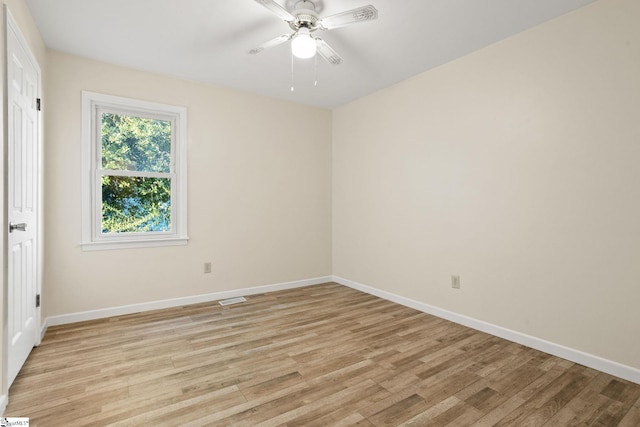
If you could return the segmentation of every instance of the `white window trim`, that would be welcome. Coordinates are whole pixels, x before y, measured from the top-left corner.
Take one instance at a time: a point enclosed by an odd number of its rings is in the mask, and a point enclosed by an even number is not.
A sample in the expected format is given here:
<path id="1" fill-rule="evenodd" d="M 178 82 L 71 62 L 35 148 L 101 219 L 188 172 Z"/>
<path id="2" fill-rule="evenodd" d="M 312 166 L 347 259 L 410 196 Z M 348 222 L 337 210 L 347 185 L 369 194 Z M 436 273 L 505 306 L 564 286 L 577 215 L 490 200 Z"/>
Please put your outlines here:
<path id="1" fill-rule="evenodd" d="M 83 90 L 82 95 L 82 239 L 81 246 L 82 250 L 125 249 L 124 248 L 184 245 L 188 243 L 187 223 L 187 108 L 91 92 Z M 97 185 L 99 155 L 97 151 L 101 137 L 97 111 L 103 109 L 112 109 L 120 112 L 147 115 L 154 117 L 170 117 L 175 124 L 175 128 L 172 132 L 172 168 L 170 173 L 174 174 L 171 199 L 172 215 L 172 231 L 165 233 L 125 233 L 108 237 L 101 233 L 101 213 L 100 198 L 95 194 L 99 191 Z"/>

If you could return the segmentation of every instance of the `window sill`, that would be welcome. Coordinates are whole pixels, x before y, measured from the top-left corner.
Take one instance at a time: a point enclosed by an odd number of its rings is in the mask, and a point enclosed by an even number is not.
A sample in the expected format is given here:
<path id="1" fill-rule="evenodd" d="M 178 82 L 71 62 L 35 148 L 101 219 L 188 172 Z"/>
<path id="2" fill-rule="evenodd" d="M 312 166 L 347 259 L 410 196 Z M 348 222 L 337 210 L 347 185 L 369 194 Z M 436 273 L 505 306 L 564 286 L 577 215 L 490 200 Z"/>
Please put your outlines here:
<path id="1" fill-rule="evenodd" d="M 122 249 L 155 247 L 176 246 L 187 245 L 189 238 L 187 237 L 182 237 L 180 238 L 168 238 L 156 239 L 134 240 L 103 241 L 99 242 L 87 242 L 80 244 L 83 251 L 111 250 Z"/>

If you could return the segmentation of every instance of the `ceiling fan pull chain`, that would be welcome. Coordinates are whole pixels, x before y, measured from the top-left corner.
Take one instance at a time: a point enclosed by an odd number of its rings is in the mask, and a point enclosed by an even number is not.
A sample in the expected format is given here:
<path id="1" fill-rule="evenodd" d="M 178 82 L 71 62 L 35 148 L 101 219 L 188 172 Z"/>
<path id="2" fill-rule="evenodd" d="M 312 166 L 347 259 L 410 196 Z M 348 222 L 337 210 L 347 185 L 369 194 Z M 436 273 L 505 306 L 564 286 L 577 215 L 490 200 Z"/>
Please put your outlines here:
<path id="1" fill-rule="evenodd" d="M 317 87 L 318 81 L 318 71 L 317 67 L 318 61 L 318 54 L 314 55 L 314 70 L 315 76 L 314 87 Z"/>
<path id="2" fill-rule="evenodd" d="M 291 92 L 294 92 L 294 56 L 292 51 L 291 56 Z"/>

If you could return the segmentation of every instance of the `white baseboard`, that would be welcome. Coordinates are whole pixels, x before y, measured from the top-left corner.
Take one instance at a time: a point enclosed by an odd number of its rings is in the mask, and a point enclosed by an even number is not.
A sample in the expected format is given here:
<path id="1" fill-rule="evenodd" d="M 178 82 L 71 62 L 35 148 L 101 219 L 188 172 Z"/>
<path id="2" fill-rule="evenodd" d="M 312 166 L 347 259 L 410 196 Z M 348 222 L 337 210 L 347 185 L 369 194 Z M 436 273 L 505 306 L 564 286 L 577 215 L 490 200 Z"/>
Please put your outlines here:
<path id="1" fill-rule="evenodd" d="M 333 276 L 332 281 L 352 288 L 441 318 L 529 347 L 615 376 L 635 383 L 640 384 L 640 369 L 635 368 L 567 347 L 535 337 L 495 325 L 407 298 L 395 294 L 339 277 Z"/>
<path id="2" fill-rule="evenodd" d="M 48 327 L 52 326 L 160 309 L 220 300 L 230 298 L 309 286 L 333 281 L 340 284 L 456 323 L 536 349 L 609 374 L 640 384 L 640 369 L 635 368 L 535 337 L 492 324 L 404 297 L 366 285 L 336 276 L 326 276 L 311 279 L 225 291 L 207 294 L 171 299 L 68 314 L 49 317 L 43 323 L 41 330 L 42 338 Z M 7 406 L 7 395 L 0 397 L 0 410 Z"/>
<path id="3" fill-rule="evenodd" d="M 48 327 L 53 326 L 98 319 L 147 311 L 168 308 L 213 301 L 236 297 L 263 293 L 296 288 L 329 282 L 333 278 L 330 276 L 316 278 L 240 289 L 193 296 L 170 299 L 102 309 L 67 314 L 48 317 L 43 323 L 41 333 L 43 338 Z"/>
<path id="4" fill-rule="evenodd" d="M 8 398 L 7 394 L 2 394 L 4 395 L 0 395 L 0 416 L 4 416 L 6 408 L 8 404 Z"/>

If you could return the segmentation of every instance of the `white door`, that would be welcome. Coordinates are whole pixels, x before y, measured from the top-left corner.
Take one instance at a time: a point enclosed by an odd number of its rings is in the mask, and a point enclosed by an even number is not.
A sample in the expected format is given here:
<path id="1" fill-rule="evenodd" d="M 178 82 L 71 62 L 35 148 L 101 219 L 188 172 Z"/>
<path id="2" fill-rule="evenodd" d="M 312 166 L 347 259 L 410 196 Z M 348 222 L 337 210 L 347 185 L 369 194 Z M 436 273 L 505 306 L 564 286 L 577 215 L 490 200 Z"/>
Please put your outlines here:
<path id="1" fill-rule="evenodd" d="M 7 371 L 8 386 L 12 383 L 33 348 L 39 341 L 39 329 L 37 317 L 36 301 L 38 278 L 38 245 L 39 155 L 38 101 L 40 80 L 40 71 L 15 23 L 5 7 L 7 19 L 7 52 L 7 201 L 8 223 L 7 272 L 7 341 L 8 360 Z"/>

